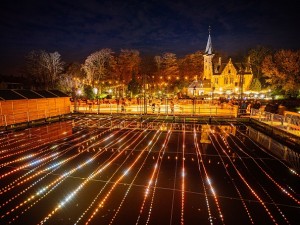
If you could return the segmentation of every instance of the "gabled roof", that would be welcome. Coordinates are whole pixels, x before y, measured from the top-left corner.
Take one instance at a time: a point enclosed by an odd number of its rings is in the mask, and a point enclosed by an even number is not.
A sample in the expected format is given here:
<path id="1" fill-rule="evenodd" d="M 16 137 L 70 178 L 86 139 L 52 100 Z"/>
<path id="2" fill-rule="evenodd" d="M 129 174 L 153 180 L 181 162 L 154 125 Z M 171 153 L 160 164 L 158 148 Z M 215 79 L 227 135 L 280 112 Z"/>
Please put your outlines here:
<path id="1" fill-rule="evenodd" d="M 243 71 L 244 74 L 251 74 L 252 72 L 251 73 L 251 68 L 249 64 L 247 63 L 242 63 L 238 62 L 240 63 L 233 63 L 233 64 L 237 71 Z"/>
<path id="2" fill-rule="evenodd" d="M 69 96 L 62 92 L 58 90 L 53 90 L 49 91 L 45 90 L 41 91 L 37 91 L 21 89 L 15 90 L 7 89 L 3 89 L 5 90 L 0 90 L 0 100 L 12 100 L 31 99 L 50 98 L 65 97 L 69 97 Z"/>
<path id="3" fill-rule="evenodd" d="M 57 96 L 55 97 L 68 97 L 70 96 L 58 90 L 49 90 L 48 92 L 52 93 L 53 94 Z"/>
<path id="4" fill-rule="evenodd" d="M 47 98 L 54 98 L 58 97 L 58 96 L 46 90 L 36 90 L 33 92 L 35 92 Z"/>
<path id="5" fill-rule="evenodd" d="M 243 70 L 244 74 L 252 74 L 251 68 L 249 64 L 247 63 L 243 63 L 239 62 L 235 63 L 232 62 L 232 64 L 237 71 L 239 71 Z M 216 75 L 220 75 L 223 71 L 229 62 L 225 63 L 221 63 L 221 65 L 217 63 L 213 64 L 213 74 Z"/>
<path id="6" fill-rule="evenodd" d="M 45 97 L 33 91 L 29 90 L 21 89 L 17 89 L 19 90 L 15 90 L 13 91 L 23 96 L 27 99 L 34 99 L 43 98 Z"/>
<path id="7" fill-rule="evenodd" d="M 213 70 L 213 74 L 217 75 L 215 74 L 221 74 L 225 67 L 226 67 L 227 63 L 221 63 L 221 65 L 219 64 L 213 64 L 213 68 L 214 66 Z"/>
<path id="8" fill-rule="evenodd" d="M 12 90 L 0 90 L 0 99 L 3 100 L 13 100 L 26 99 L 25 97 Z"/>

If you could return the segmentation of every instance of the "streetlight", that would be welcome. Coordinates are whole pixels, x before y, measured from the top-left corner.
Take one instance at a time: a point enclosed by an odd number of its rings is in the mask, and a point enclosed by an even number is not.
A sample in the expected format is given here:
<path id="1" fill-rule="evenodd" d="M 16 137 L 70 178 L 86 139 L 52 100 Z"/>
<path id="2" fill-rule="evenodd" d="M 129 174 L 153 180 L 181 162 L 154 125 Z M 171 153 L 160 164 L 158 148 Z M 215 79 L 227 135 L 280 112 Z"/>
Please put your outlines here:
<path id="1" fill-rule="evenodd" d="M 93 91 L 97 98 L 98 89 L 95 87 L 94 86 Z"/>
<path id="2" fill-rule="evenodd" d="M 96 100 L 97 98 L 98 108 L 98 115 L 100 110 L 99 108 L 100 102 L 98 98 L 98 90 L 95 86 L 93 89 L 93 91 L 95 95 Z"/>
<path id="3" fill-rule="evenodd" d="M 78 94 L 79 98 L 78 100 L 79 100 L 81 95 L 82 95 L 82 93 L 81 89 L 79 89 L 77 90 L 75 95 L 77 96 Z M 80 102 L 78 105 L 78 112 L 79 110 Z M 75 110 L 76 110 L 76 109 L 75 108 Z"/>
<path id="4" fill-rule="evenodd" d="M 212 100 L 212 104 L 213 104 L 213 100 L 214 96 L 215 86 L 213 86 L 212 89 L 212 97 L 211 95 Z"/>
<path id="5" fill-rule="evenodd" d="M 146 74 L 144 74 L 142 75 L 143 87 L 143 99 L 144 109 L 143 109 L 144 111 L 144 115 L 148 114 L 147 113 L 147 104 L 146 93 L 146 89 L 148 89 L 148 85 L 146 83 Z"/>
<path id="6" fill-rule="evenodd" d="M 193 89 L 193 116 L 195 113 L 195 98 L 196 86 L 194 86 Z"/>
<path id="7" fill-rule="evenodd" d="M 244 75 L 244 70 L 241 68 L 239 71 L 240 79 L 239 83 L 240 95 L 240 100 L 239 104 L 240 102 L 239 107 L 241 113 L 242 99 L 243 101 L 243 91 Z"/>

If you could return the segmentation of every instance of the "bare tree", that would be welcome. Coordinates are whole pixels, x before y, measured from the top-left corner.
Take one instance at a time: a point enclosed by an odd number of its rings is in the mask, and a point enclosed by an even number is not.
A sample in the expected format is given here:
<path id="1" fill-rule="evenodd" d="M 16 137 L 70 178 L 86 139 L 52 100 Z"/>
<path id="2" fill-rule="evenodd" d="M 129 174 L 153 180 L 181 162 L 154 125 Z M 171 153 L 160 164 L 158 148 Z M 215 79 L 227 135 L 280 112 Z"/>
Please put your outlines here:
<path id="1" fill-rule="evenodd" d="M 111 49 L 106 48 L 99 51 L 95 52 L 88 56 L 84 63 L 82 67 L 86 74 L 88 83 L 94 86 L 96 82 L 100 82 L 107 78 L 109 76 L 110 68 L 114 59 L 113 53 Z"/>
<path id="2" fill-rule="evenodd" d="M 139 67 L 141 60 L 138 50 L 130 49 L 121 49 L 121 52 L 117 60 L 119 76 L 120 81 L 125 82 L 123 83 L 128 84 L 132 78 L 133 74 L 137 74 L 139 71 Z"/>
<path id="3" fill-rule="evenodd" d="M 164 53 L 162 56 L 162 68 L 165 79 L 169 80 L 173 80 L 174 81 L 179 74 L 179 70 L 177 60 L 176 54 L 172 53 Z"/>
<path id="4" fill-rule="evenodd" d="M 59 89 L 64 92 L 70 94 L 74 95 L 72 96 L 74 97 L 76 90 L 81 87 L 82 83 L 83 78 L 84 80 L 86 75 L 85 74 L 81 67 L 81 64 L 76 62 L 74 62 L 69 64 L 68 64 L 65 71 L 60 77 L 58 84 Z"/>
<path id="5" fill-rule="evenodd" d="M 27 72 L 36 80 L 36 84 L 40 87 L 42 86 L 46 89 L 53 89 L 57 87 L 57 82 L 58 84 L 59 77 L 62 73 L 64 68 L 64 63 L 61 59 L 61 55 L 57 52 L 51 53 L 47 53 L 47 52 L 43 50 L 39 50 L 37 51 L 32 51 L 28 54 L 26 58 Z"/>
<path id="6" fill-rule="evenodd" d="M 161 68 L 162 60 L 161 56 L 155 56 L 154 59 L 156 63 L 158 74 L 160 72 Z"/>

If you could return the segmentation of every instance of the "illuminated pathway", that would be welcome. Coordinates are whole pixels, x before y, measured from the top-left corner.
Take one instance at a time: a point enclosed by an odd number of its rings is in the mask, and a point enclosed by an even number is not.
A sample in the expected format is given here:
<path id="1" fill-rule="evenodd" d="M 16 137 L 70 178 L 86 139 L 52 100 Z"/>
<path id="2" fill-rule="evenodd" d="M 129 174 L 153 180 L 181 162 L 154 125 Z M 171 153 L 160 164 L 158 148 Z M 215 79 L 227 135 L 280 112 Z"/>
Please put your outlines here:
<path id="1" fill-rule="evenodd" d="M 72 120 L 14 132 L 2 132 L 0 136 L 0 224 L 34 225 L 43 224 L 55 225 L 82 224 L 137 224 L 157 225 L 164 224 L 172 225 L 195 224 L 300 224 L 300 181 L 299 168 L 293 168 L 290 163 L 249 138 L 248 128 L 243 125 L 221 124 L 217 125 L 199 124 L 183 124 L 167 123 L 163 117 L 154 118 L 150 121 L 137 117 L 108 117 L 82 116 Z M 299 153 L 293 153 L 294 159 L 299 162 Z"/>

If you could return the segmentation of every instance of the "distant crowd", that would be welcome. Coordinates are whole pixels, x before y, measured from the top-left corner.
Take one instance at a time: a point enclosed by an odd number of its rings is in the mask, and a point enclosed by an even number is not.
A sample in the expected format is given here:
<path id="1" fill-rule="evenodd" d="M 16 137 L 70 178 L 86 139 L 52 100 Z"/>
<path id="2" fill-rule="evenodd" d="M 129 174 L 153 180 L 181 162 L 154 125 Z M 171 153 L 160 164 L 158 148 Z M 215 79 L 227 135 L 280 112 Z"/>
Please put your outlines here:
<path id="1" fill-rule="evenodd" d="M 213 101 L 213 104 L 217 105 L 222 108 L 229 107 L 238 106 L 240 110 L 240 113 L 250 113 L 252 109 L 262 110 L 266 112 L 283 115 L 286 108 L 284 105 L 284 102 L 279 102 L 281 103 L 271 101 L 266 103 L 267 104 L 262 104 L 260 100 L 245 100 L 241 101 L 234 98 L 229 100 L 224 98 L 222 98 Z M 94 105 L 111 104 L 116 104 L 121 106 L 121 111 L 126 113 L 126 106 L 144 104 L 144 98 L 122 98 L 118 99 L 109 99 L 87 100 L 79 100 L 78 105 L 88 105 L 91 110 Z M 161 105 L 167 105 L 170 107 L 171 113 L 173 113 L 175 104 L 179 104 L 185 102 L 185 100 L 173 99 L 168 100 L 164 99 L 148 98 L 145 103 L 150 106 L 154 114 L 156 110 L 159 114 Z M 201 100 L 197 100 L 197 104 L 207 103 L 212 101 Z M 192 103 L 192 100 L 186 100 L 189 101 Z"/>

